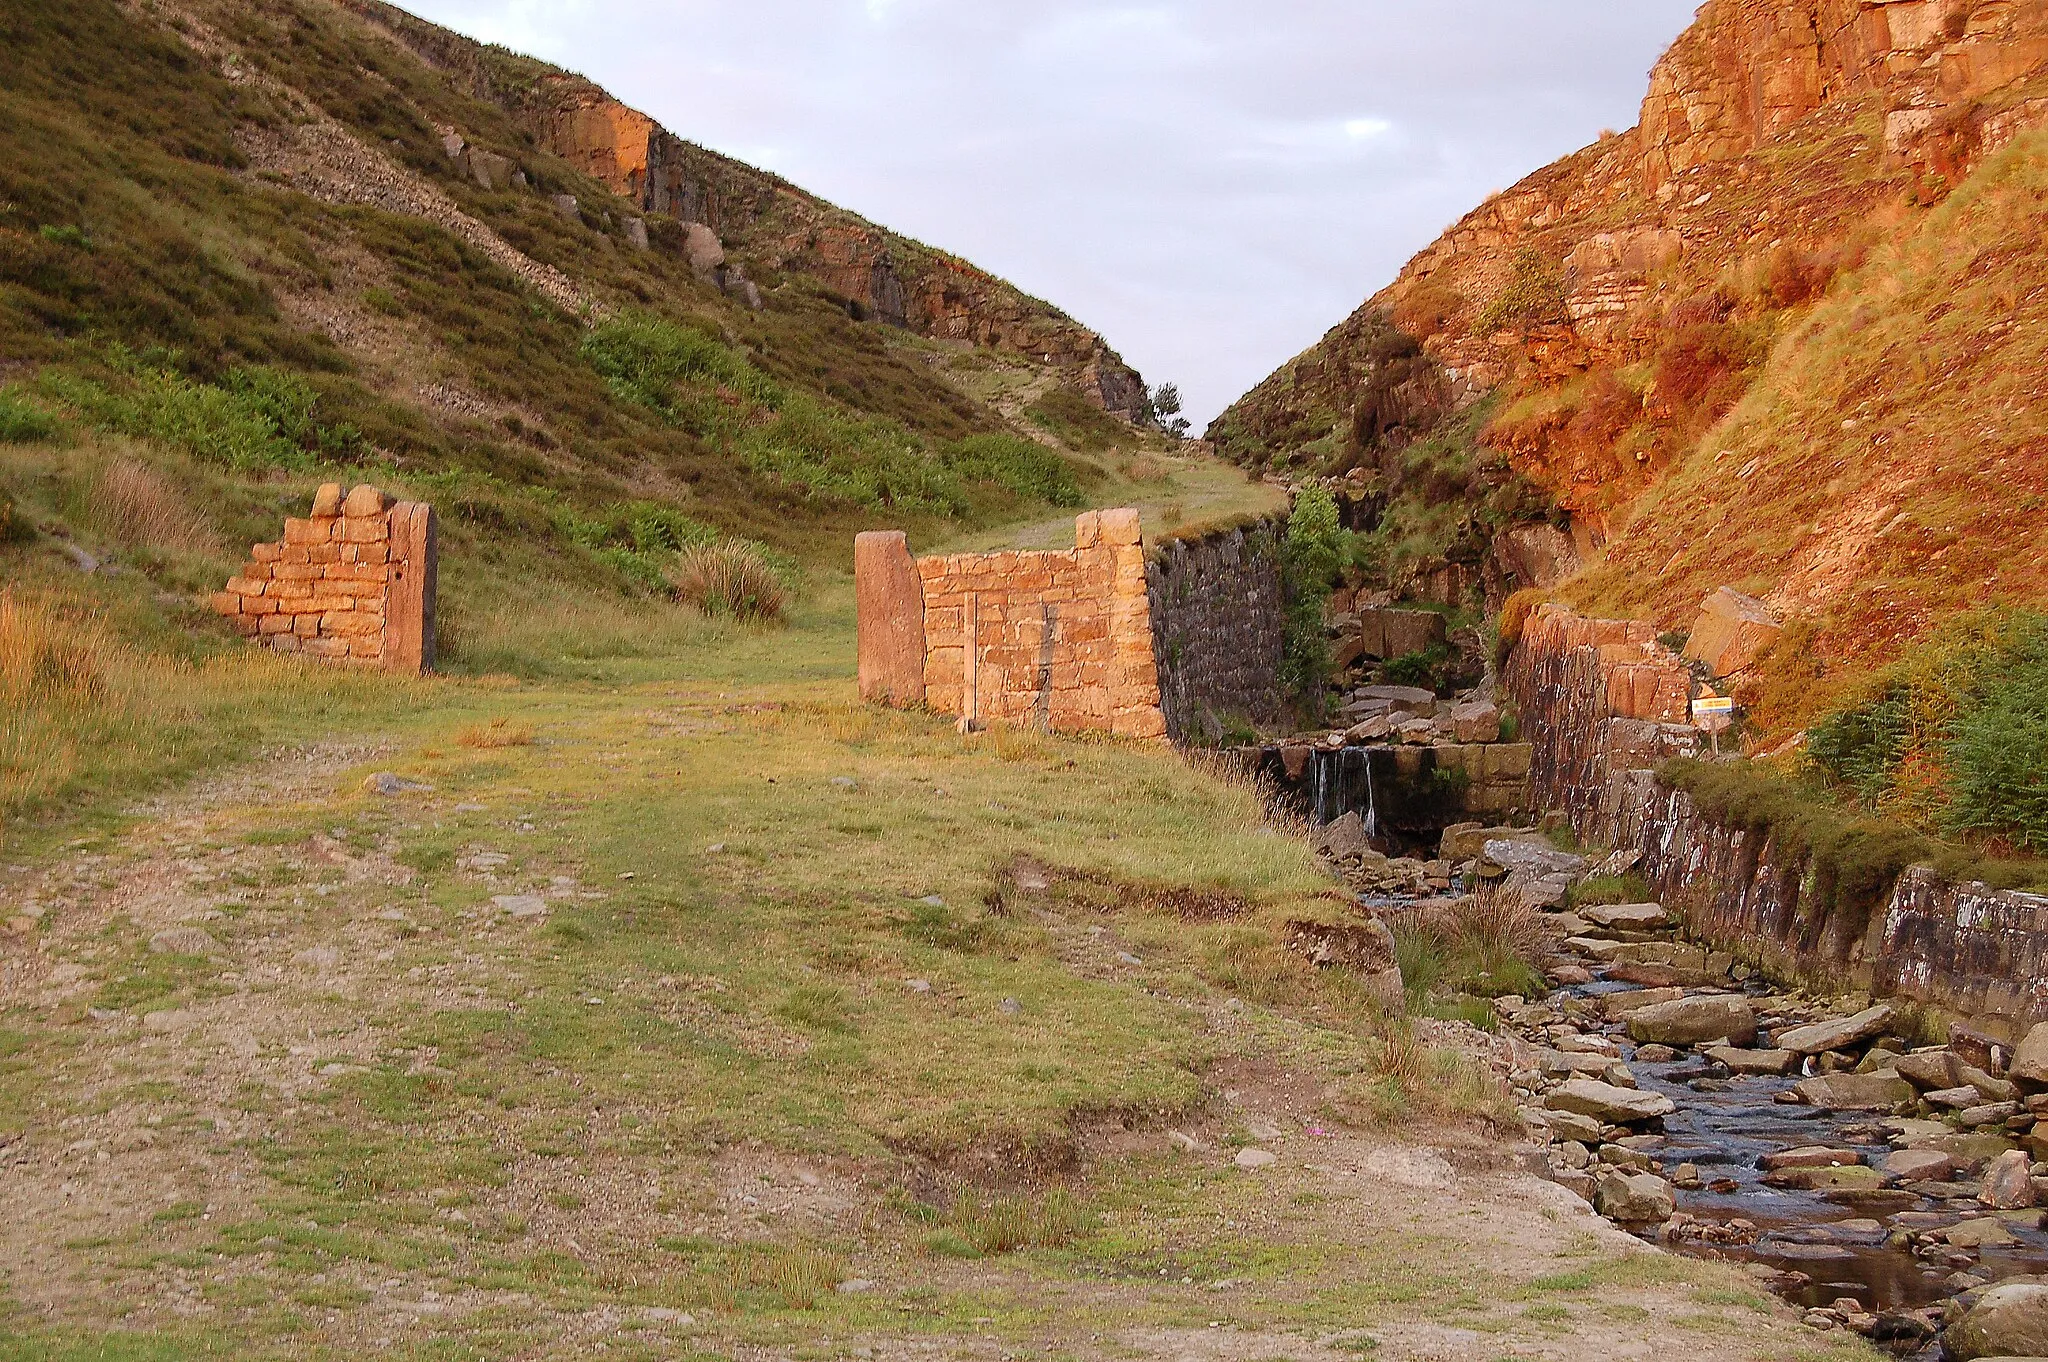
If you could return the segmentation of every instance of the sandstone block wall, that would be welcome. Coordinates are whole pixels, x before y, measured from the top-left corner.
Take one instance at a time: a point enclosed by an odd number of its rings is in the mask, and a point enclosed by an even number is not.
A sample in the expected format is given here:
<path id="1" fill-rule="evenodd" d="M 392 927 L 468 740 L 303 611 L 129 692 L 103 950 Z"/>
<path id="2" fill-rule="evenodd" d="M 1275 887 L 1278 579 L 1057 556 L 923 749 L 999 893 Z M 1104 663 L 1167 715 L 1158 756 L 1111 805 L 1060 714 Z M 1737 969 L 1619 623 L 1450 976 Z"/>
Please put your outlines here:
<path id="1" fill-rule="evenodd" d="M 1557 607 L 1546 607 L 1530 620 L 1501 678 L 1518 706 L 1525 735 L 1533 739 L 1532 792 L 1537 808 L 1566 811 L 1575 830 L 1587 840 L 1639 852 L 1638 869 L 1661 900 L 1684 907 L 1691 931 L 1705 941 L 1785 969 L 1962 1013 L 1988 1031 L 2015 1040 L 2033 1021 L 2048 1020 L 2048 897 L 1944 880 L 1928 868 L 1909 869 L 1895 884 L 1859 895 L 1827 880 L 1804 848 L 1783 845 L 1764 830 L 1719 823 L 1686 794 L 1659 783 L 1654 769 L 1670 757 L 1698 755 L 1700 731 L 1672 719 L 1678 660 L 1644 637 L 1647 625 L 1583 619 Z M 1646 666 L 1660 679 L 1640 688 L 1637 677 Z"/>
<path id="2" fill-rule="evenodd" d="M 316 494 L 310 518 L 286 520 L 282 540 L 252 546 L 250 562 L 212 598 L 212 606 L 253 642 L 279 652 L 417 673 L 433 669 L 438 538 L 431 506 L 391 500 L 366 484 L 343 496 L 339 484 L 327 484 Z"/>
<path id="3" fill-rule="evenodd" d="M 931 708 L 971 722 L 1071 732 L 1098 731 L 1148 738 L 1166 736 L 1153 644 L 1145 559 L 1137 512 L 1115 509 L 1079 516 L 1074 550 L 948 555 L 915 560 L 915 589 L 902 575 L 893 536 L 863 536 L 855 548 L 864 696 L 902 705 L 921 698 L 904 659 L 913 639 L 922 656 L 921 697 Z"/>
<path id="4" fill-rule="evenodd" d="M 1161 704 L 1169 736 L 1176 741 L 1219 741 L 1231 720 L 1250 720 L 1255 726 L 1277 718 L 1286 703 L 1279 677 L 1284 638 L 1279 524 L 1265 520 L 1255 525 L 1162 545 L 1148 561 L 1147 584 Z"/>
<path id="5" fill-rule="evenodd" d="M 1104 731 L 1139 737 L 1166 736 L 1154 657 L 1145 561 L 1137 512 L 1112 510 L 1077 517 L 1075 550 L 1047 552 L 1005 552 L 924 558 L 918 561 L 927 645 L 925 672 L 926 700 L 933 708 L 981 722 L 1066 731 Z"/>

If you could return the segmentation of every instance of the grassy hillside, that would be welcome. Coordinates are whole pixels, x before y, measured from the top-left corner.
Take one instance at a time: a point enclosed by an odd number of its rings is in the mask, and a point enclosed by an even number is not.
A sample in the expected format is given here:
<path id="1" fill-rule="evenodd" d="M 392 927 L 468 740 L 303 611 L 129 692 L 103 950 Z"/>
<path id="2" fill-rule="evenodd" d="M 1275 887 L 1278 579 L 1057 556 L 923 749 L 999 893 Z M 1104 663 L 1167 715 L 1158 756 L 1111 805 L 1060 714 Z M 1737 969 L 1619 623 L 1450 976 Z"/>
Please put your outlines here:
<path id="1" fill-rule="evenodd" d="M 1823 654 L 1845 670 L 1866 670 L 1942 619 L 1977 606 L 2048 602 L 2040 511 L 2048 504 L 2048 290 L 2041 283 L 2040 206 L 2048 190 L 2048 136 L 2034 133 L 1989 162 L 1897 243 L 1879 249 L 1776 342 L 1740 403 L 1677 458 L 1573 595 L 1587 605 L 1686 625 L 1699 600 L 1719 584 L 1736 584 L 1815 624 Z"/>
<path id="2" fill-rule="evenodd" d="M 927 341 L 878 322 L 853 322 L 842 300 L 807 275 L 761 275 L 762 311 L 735 302 L 688 267 L 674 220 L 652 220 L 648 250 L 628 239 L 629 205 L 530 143 L 501 106 L 475 98 L 338 7 L 312 0 L 133 10 L 89 0 L 10 6 L 0 72 L 0 341 L 8 410 L 32 407 L 90 429 L 151 436 L 255 479 L 343 466 L 389 476 L 489 479 L 558 496 L 587 512 L 638 498 L 667 504 L 711 526 L 796 549 L 876 516 L 928 525 L 975 523 L 1103 481 L 1101 462 L 1063 464 L 1037 452 L 1043 430 L 1019 428 L 950 372 L 977 363 L 974 347 Z M 482 188 L 445 155 L 436 129 L 456 122 L 479 142 L 518 148 L 536 176 L 525 190 Z M 620 387 L 620 344 L 592 345 L 590 328 L 609 319 L 637 362 L 667 367 L 643 380 L 682 386 L 674 400 Z M 236 394 L 257 387 L 295 410 L 275 441 L 234 411 Z M 547 194 L 573 193 L 583 207 L 574 221 L 561 217 Z M 1118 422 L 1107 444 L 1130 447 L 1137 436 Z"/>

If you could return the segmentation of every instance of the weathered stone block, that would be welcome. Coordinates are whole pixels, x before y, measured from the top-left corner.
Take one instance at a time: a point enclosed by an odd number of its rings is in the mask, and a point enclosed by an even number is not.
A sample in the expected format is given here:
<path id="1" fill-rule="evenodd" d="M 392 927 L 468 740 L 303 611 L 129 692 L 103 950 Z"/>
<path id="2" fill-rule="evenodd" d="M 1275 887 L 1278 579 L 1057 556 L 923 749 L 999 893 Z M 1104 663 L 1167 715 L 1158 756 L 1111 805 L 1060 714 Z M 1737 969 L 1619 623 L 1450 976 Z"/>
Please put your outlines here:
<path id="1" fill-rule="evenodd" d="M 384 643 L 381 655 L 387 668 L 417 674 L 432 671 L 436 652 L 438 561 L 438 523 L 432 508 L 425 503 L 401 502 L 391 508 L 385 522 L 392 553 L 386 596 Z"/>
<path id="2" fill-rule="evenodd" d="M 349 645 L 347 640 L 333 637 L 314 637 L 302 639 L 301 652 L 307 655 L 325 659 L 338 659 L 347 657 L 349 653 Z"/>
<path id="3" fill-rule="evenodd" d="M 250 557 L 258 563 L 267 563 L 276 561 L 281 557 L 283 545 L 274 543 L 253 544 Z"/>
<path id="4" fill-rule="evenodd" d="M 351 519 L 372 518 L 382 519 L 391 504 L 389 498 L 372 486 L 366 484 L 355 487 L 348 495 L 341 508 L 341 514 Z"/>
<path id="5" fill-rule="evenodd" d="M 311 510 L 311 516 L 321 519 L 330 519 L 341 514 L 343 503 L 343 491 L 339 483 L 328 483 L 322 485 L 317 489 Z"/>
<path id="6" fill-rule="evenodd" d="M 269 587 L 269 583 L 242 577 L 231 578 L 226 584 L 225 591 L 240 596 L 262 596 Z"/>

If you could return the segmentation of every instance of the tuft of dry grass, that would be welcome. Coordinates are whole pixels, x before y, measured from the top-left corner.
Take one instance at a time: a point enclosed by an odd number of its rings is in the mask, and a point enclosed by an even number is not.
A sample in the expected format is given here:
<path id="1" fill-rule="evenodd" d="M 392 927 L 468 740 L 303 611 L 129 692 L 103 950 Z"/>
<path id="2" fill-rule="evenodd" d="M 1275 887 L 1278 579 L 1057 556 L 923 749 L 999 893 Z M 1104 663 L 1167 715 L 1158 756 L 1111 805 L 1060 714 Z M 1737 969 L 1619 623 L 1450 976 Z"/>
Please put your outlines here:
<path id="1" fill-rule="evenodd" d="M 486 723 L 470 725 L 460 730 L 454 739 L 458 745 L 471 749 L 484 750 L 530 745 L 534 740 L 534 729 L 527 725 L 512 725 L 506 717 L 498 717 Z"/>
<path id="2" fill-rule="evenodd" d="M 87 504 L 92 521 L 103 531 L 130 547 L 163 552 L 213 552 L 221 548 L 221 537 L 206 517 L 160 473 L 136 459 L 121 455 L 108 463 L 93 483 Z"/>
<path id="3" fill-rule="evenodd" d="M 736 540 L 716 544 L 695 546 L 681 551 L 665 574 L 678 598 L 694 606 L 708 616 L 755 620 L 777 619 L 782 615 L 786 595 L 779 574 L 757 547 Z"/>
<path id="4" fill-rule="evenodd" d="M 17 597 L 13 588 L 0 589 L 0 699 L 13 708 L 35 704 L 98 703 L 106 699 L 108 662 L 114 646 L 99 629 L 67 622 L 41 603 Z"/>

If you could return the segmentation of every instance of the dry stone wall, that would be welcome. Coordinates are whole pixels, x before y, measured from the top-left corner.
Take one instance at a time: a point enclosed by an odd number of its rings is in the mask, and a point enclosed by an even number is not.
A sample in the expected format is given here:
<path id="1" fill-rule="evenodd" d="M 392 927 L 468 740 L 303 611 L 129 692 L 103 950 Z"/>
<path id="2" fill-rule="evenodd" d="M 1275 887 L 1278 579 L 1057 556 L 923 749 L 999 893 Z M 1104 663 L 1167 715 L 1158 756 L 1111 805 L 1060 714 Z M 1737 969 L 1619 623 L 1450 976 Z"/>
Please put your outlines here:
<path id="1" fill-rule="evenodd" d="M 1154 652 L 1167 733 L 1176 741 L 1218 742 L 1235 720 L 1260 725 L 1278 717 L 1286 702 L 1279 678 L 1284 639 L 1279 522 L 1269 521 L 1164 544 L 1149 557 L 1147 579 Z"/>
<path id="2" fill-rule="evenodd" d="M 338 483 L 320 487 L 308 519 L 287 519 L 282 540 L 252 546 L 250 562 L 212 598 L 212 607 L 254 643 L 280 652 L 417 673 L 433 669 L 438 538 L 432 508 L 422 503 L 395 503 L 371 486 L 359 486 L 344 497 Z"/>
<path id="3" fill-rule="evenodd" d="M 1548 605 L 1529 619 L 1501 678 L 1519 711 L 1524 732 L 1533 742 L 1532 797 L 1539 808 L 1563 811 L 1581 838 L 1637 853 L 1637 870 L 1665 903 L 1683 906 L 1692 933 L 1712 945 L 1760 958 L 1778 969 L 1929 1004 L 1968 1017 L 1981 1032 L 2010 1045 L 2035 1021 L 2048 1020 L 2048 897 L 1948 881 L 1926 868 L 1910 869 L 1893 885 L 1859 896 L 1830 881 L 1803 848 L 1784 845 L 1765 831 L 1717 822 L 1683 792 L 1664 786 L 1653 774 L 1663 760 L 1699 754 L 1703 736 L 1682 716 L 1683 661 L 1654 642 L 1647 625 L 1584 618 Z"/>

